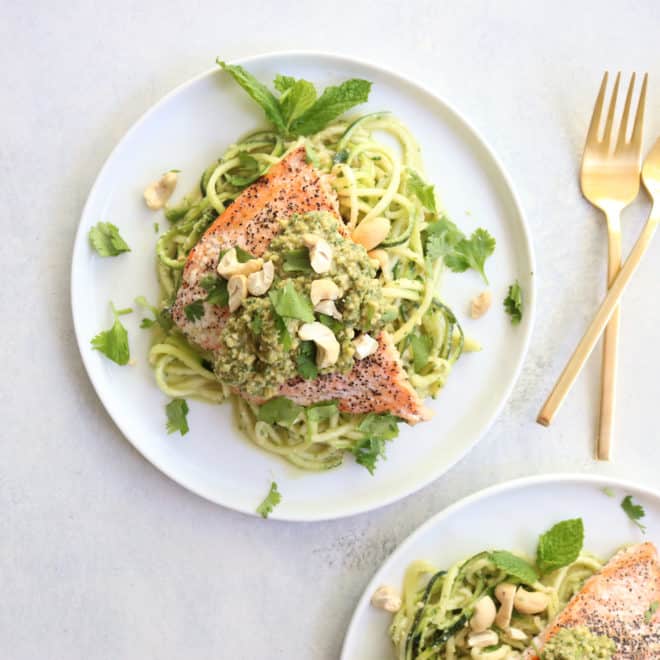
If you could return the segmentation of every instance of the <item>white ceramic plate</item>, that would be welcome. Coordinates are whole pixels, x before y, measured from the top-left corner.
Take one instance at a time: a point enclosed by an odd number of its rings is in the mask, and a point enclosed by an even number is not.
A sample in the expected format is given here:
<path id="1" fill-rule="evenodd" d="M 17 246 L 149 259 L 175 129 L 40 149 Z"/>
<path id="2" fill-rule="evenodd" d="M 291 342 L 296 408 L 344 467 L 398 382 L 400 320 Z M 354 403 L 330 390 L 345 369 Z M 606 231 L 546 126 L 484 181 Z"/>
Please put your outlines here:
<path id="1" fill-rule="evenodd" d="M 648 540 L 660 544 L 660 494 L 628 483 L 605 478 L 576 475 L 547 475 L 508 482 L 476 493 L 452 505 L 423 524 L 401 544 L 378 571 L 367 587 L 356 608 L 344 643 L 341 660 L 385 660 L 394 656 L 387 632 L 392 616 L 372 607 L 369 601 L 376 588 L 384 584 L 400 587 L 407 566 L 416 559 L 427 559 L 441 568 L 486 549 L 506 549 L 534 555 L 539 535 L 561 520 L 582 517 L 585 527 L 585 549 L 605 558 L 611 556 L 621 545 Z M 645 535 L 629 520 L 620 505 L 622 498 L 629 494 L 647 511 L 643 521 L 647 528 Z M 611 497 L 603 492 L 604 487 L 612 488 L 615 496 Z"/>
<path id="2" fill-rule="evenodd" d="M 285 53 L 260 56 L 241 62 L 261 80 L 271 81 L 278 72 L 313 80 L 320 88 L 351 77 L 363 77 L 374 82 L 371 100 L 361 111 L 391 110 L 408 124 L 420 140 L 429 178 L 436 183 L 448 211 L 466 232 L 483 225 L 497 238 L 497 251 L 487 264 L 494 299 L 493 310 L 479 322 L 465 321 L 469 299 L 485 287 L 475 273 L 446 277 L 443 295 L 462 321 L 467 332 L 483 342 L 484 352 L 461 358 L 444 391 L 432 407 L 438 412 L 433 422 L 402 430 L 400 437 L 388 446 L 388 460 L 380 464 L 374 477 L 348 457 L 341 468 L 322 474 L 304 473 L 249 444 L 233 425 L 231 407 L 190 402 L 190 433 L 183 437 L 165 433 L 164 397 L 157 388 L 147 362 L 149 334 L 139 329 L 140 313 L 122 318 L 129 331 L 131 354 L 138 364 L 121 368 L 90 348 L 90 338 L 111 324 L 108 300 L 124 308 L 139 294 L 157 300 L 157 285 L 154 273 L 154 220 L 166 227 L 164 218 L 147 210 L 141 197 L 145 186 L 169 168 L 181 169 L 177 197 L 196 186 L 202 170 L 239 136 L 264 124 L 262 112 L 226 74 L 213 70 L 175 89 L 141 118 L 114 149 L 97 178 L 83 212 L 75 245 L 72 269 L 72 304 L 76 333 L 85 366 L 102 402 L 122 432 L 147 459 L 180 484 L 211 501 L 251 514 L 275 479 L 284 498 L 271 517 L 292 520 L 330 519 L 368 511 L 409 494 L 443 474 L 472 447 L 493 422 L 516 380 L 531 334 L 534 311 L 533 254 L 521 209 L 508 179 L 493 153 L 458 113 L 430 91 L 391 72 L 347 58 L 313 53 Z M 88 247 L 89 228 L 102 219 L 117 224 L 133 251 L 115 258 L 100 258 Z M 513 328 L 500 307 L 509 284 L 518 278 L 525 294 L 525 316 L 522 325 Z"/>

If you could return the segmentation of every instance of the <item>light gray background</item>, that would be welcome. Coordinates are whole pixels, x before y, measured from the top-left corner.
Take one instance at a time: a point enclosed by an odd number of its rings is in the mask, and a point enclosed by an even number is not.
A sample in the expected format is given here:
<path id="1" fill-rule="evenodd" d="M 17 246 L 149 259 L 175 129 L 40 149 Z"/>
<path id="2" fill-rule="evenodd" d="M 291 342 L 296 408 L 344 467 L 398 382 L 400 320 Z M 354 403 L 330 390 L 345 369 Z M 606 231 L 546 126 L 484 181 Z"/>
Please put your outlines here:
<path id="1" fill-rule="evenodd" d="M 602 296 L 606 253 L 604 221 L 580 196 L 576 173 L 587 123 L 603 69 L 648 70 L 651 76 L 646 143 L 660 133 L 660 10 L 656 2 L 423 2 L 276 2 L 190 0 L 186 2 L 0 2 L 0 51 L 2 58 L 0 117 L 1 261 L 6 279 L 0 290 L 2 366 L 0 393 L 0 657 L 8 659 L 336 658 L 355 602 L 371 575 L 402 539 L 431 514 L 474 490 L 514 477 L 545 472 L 580 471 L 617 475 L 657 488 L 660 453 L 656 416 L 658 405 L 660 244 L 654 245 L 625 297 L 615 463 L 598 465 L 591 460 L 597 415 L 599 358 L 595 355 L 551 429 L 534 424 L 536 412 Z M 446 476 L 414 496 L 383 510 L 343 521 L 298 525 L 256 520 L 214 506 L 184 491 L 144 461 L 121 436 L 97 399 L 84 372 L 74 340 L 68 291 L 73 238 L 84 200 L 104 159 L 128 127 L 168 90 L 210 66 L 218 53 L 227 59 L 272 50 L 324 49 L 368 59 L 422 81 L 461 109 L 497 151 L 516 184 L 532 230 L 538 265 L 539 304 L 536 331 L 521 379 L 503 415 L 479 445 Z M 625 217 L 624 230 L 628 246 L 640 230 L 649 205 L 643 199 Z"/>

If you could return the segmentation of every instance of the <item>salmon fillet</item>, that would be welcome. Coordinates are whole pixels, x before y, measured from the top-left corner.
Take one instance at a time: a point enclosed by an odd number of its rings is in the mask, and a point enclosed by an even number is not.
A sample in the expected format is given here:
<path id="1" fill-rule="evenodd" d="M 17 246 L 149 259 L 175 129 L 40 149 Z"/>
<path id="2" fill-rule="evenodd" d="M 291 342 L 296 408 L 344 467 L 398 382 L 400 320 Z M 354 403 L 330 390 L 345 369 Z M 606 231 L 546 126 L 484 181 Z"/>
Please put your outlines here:
<path id="1" fill-rule="evenodd" d="M 305 146 L 294 150 L 270 168 L 268 172 L 243 191 L 235 201 L 215 220 L 189 254 L 183 272 L 182 282 L 172 309 L 172 317 L 175 323 L 191 341 L 207 350 L 219 349 L 219 334 L 227 316 L 227 310 L 216 305 L 204 304 L 204 316 L 195 322 L 186 319 L 184 307 L 195 301 L 206 297 L 206 291 L 198 285 L 205 276 L 215 273 L 221 251 L 238 246 L 257 257 L 264 253 L 271 242 L 282 229 L 280 221 L 294 214 L 303 214 L 315 211 L 329 212 L 340 218 L 336 197 L 322 175 L 307 160 Z"/>
<path id="2" fill-rule="evenodd" d="M 660 565 L 656 549 L 652 543 L 647 542 L 621 550 L 597 573 L 588 579 L 582 588 L 540 636 L 537 642 L 539 650 L 543 651 L 543 645 L 563 628 L 588 627 L 593 634 L 609 636 L 616 644 L 615 660 L 648 660 L 660 658 L 660 607 L 651 617 L 648 610 L 652 603 L 660 601 Z M 534 650 L 528 650 L 523 658 L 531 660 L 539 660 Z"/>
<path id="3" fill-rule="evenodd" d="M 376 352 L 366 358 L 356 361 L 352 370 L 346 374 L 336 373 L 322 375 L 312 380 L 306 380 L 300 377 L 290 380 L 282 386 L 279 393 L 300 405 L 307 405 L 326 400 L 337 400 L 340 411 L 357 414 L 373 412 L 380 413 L 389 412 L 412 424 L 429 419 L 433 412 L 425 407 L 419 396 L 409 382 L 398 353 L 389 334 L 383 331 L 378 337 L 379 346 Z"/>

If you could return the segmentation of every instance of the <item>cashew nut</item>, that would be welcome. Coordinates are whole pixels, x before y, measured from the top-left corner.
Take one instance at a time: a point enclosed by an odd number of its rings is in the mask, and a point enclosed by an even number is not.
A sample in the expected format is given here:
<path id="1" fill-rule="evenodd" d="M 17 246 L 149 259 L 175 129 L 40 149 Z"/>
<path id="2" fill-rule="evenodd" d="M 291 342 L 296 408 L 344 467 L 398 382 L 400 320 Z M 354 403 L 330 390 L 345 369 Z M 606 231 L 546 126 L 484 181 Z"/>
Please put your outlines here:
<path id="1" fill-rule="evenodd" d="M 496 607 L 494 602 L 491 597 L 486 595 L 481 598 L 475 603 L 473 615 L 470 620 L 470 626 L 473 632 L 477 633 L 485 631 L 493 625 L 496 617 Z"/>
<path id="2" fill-rule="evenodd" d="M 341 296 L 341 291 L 339 288 L 331 279 L 324 278 L 312 281 L 310 293 L 311 303 L 316 306 L 321 300 L 336 300 Z"/>
<path id="3" fill-rule="evenodd" d="M 303 234 L 303 242 L 308 247 L 309 251 L 310 264 L 313 270 L 317 273 L 326 273 L 331 269 L 333 252 L 329 243 L 324 239 L 314 234 Z"/>
<path id="4" fill-rule="evenodd" d="M 303 340 L 310 340 L 314 342 L 317 348 L 316 355 L 316 363 L 319 368 L 324 368 L 332 365 L 336 363 L 338 359 L 340 350 L 340 346 L 332 330 L 323 324 L 317 321 L 310 323 L 305 323 L 300 326 L 298 333 L 299 338 Z"/>
<path id="5" fill-rule="evenodd" d="M 274 266 L 272 261 L 268 261 L 263 264 L 262 269 L 248 275 L 247 280 L 247 285 L 249 293 L 254 296 L 260 296 L 266 293 L 272 284 L 274 279 Z"/>
<path id="6" fill-rule="evenodd" d="M 361 222 L 352 233 L 352 240 L 361 245 L 369 251 L 378 246 L 388 236 L 390 229 L 390 221 L 384 217 L 380 216 Z"/>
<path id="7" fill-rule="evenodd" d="M 171 196 L 177 184 L 177 173 L 171 171 L 166 173 L 158 180 L 151 183 L 144 191 L 143 195 L 147 206 L 153 210 L 158 210 L 164 207 Z"/>
<path id="8" fill-rule="evenodd" d="M 519 587 L 515 594 L 514 603 L 514 607 L 520 614 L 538 614 L 546 610 L 550 600 L 548 595 L 542 592 L 533 592 L 527 591 L 523 588 Z"/>
<path id="9" fill-rule="evenodd" d="M 471 318 L 476 319 L 480 318 L 487 312 L 491 305 L 492 301 L 492 295 L 490 291 L 484 291 L 472 299 L 470 312 Z"/>
<path id="10" fill-rule="evenodd" d="M 234 275 L 247 275 L 261 270 L 264 261 L 260 258 L 248 260 L 244 263 L 239 263 L 237 256 L 236 248 L 231 248 L 221 258 L 216 271 L 223 277 L 227 279 Z"/>
<path id="11" fill-rule="evenodd" d="M 321 313 L 325 315 L 330 316 L 338 320 L 342 320 L 342 315 L 336 307 L 334 300 L 322 300 L 314 306 L 314 311 Z"/>
<path id="12" fill-rule="evenodd" d="M 240 274 L 238 275 L 234 275 L 229 278 L 227 289 L 229 296 L 229 308 L 230 312 L 236 311 L 241 305 L 243 301 L 247 296 L 247 279 L 245 275 Z"/>
<path id="13" fill-rule="evenodd" d="M 468 635 L 468 646 L 479 648 L 483 648 L 497 644 L 499 640 L 498 634 L 494 631 L 490 630 L 479 632 L 474 632 Z"/>
<path id="14" fill-rule="evenodd" d="M 504 645 L 491 651 L 485 651 L 481 648 L 474 647 L 471 652 L 471 658 L 474 660 L 512 660 L 515 658 L 519 658 L 520 656 L 512 653 L 511 647 L 507 645 Z"/>
<path id="15" fill-rule="evenodd" d="M 359 360 L 363 359 L 371 355 L 377 351 L 379 345 L 377 340 L 372 337 L 368 334 L 364 333 L 352 341 L 355 348 L 355 358 Z"/>
<path id="16" fill-rule="evenodd" d="M 397 612 L 401 607 L 402 603 L 402 599 L 392 587 L 385 585 L 377 589 L 372 596 L 371 600 L 371 604 L 375 607 L 379 608 L 391 613 Z"/>
<path id="17" fill-rule="evenodd" d="M 495 587 L 495 596 L 500 603 L 500 607 L 497 613 L 495 620 L 496 625 L 502 629 L 507 629 L 510 623 L 513 610 L 515 594 L 516 594 L 516 586 L 509 583 L 501 583 Z"/>
<path id="18" fill-rule="evenodd" d="M 389 266 L 389 258 L 386 251 L 382 249 L 374 249 L 367 253 L 370 258 L 378 263 L 378 268 L 382 271 L 386 271 Z"/>
<path id="19" fill-rule="evenodd" d="M 528 638 L 527 634 L 522 630 L 518 628 L 514 627 L 510 627 L 508 631 L 509 636 L 514 640 L 519 641 L 523 641 Z"/>

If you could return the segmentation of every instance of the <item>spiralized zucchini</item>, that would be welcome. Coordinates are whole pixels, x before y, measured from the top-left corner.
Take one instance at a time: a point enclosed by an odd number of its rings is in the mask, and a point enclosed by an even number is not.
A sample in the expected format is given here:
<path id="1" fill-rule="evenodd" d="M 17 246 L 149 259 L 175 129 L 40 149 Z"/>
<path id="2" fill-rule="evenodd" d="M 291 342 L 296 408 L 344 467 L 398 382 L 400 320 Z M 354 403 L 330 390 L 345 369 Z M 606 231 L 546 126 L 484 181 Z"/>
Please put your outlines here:
<path id="1" fill-rule="evenodd" d="M 408 129 L 388 112 L 362 116 L 351 122 L 339 120 L 305 141 L 308 153 L 320 170 L 327 172 L 338 197 L 341 214 L 351 231 L 371 218 L 387 218 L 392 229 L 381 247 L 387 255 L 379 275 L 391 310 L 387 328 L 395 340 L 411 382 L 421 397 L 435 396 L 443 386 L 463 347 L 463 333 L 454 316 L 438 297 L 438 287 L 443 268 L 442 259 L 429 263 L 424 254 L 423 234 L 429 222 L 436 218 L 407 187 L 410 169 L 422 176 L 420 148 Z M 358 427 L 365 416 L 340 413 L 320 422 L 309 424 L 303 414 L 289 428 L 257 420 L 257 407 L 232 394 L 227 387 L 217 381 L 210 368 L 209 357 L 191 346 L 176 328 L 158 330 L 149 356 L 160 388 L 169 396 L 195 398 L 214 403 L 232 399 L 242 431 L 257 445 L 306 470 L 324 470 L 341 464 L 344 453 L 353 449 L 366 436 Z M 229 147 L 219 160 L 211 164 L 201 176 L 199 189 L 184 198 L 181 203 L 165 211 L 173 226 L 157 240 L 158 276 L 162 293 L 159 309 L 166 310 L 173 303 L 187 255 L 218 214 L 222 213 L 246 185 L 301 142 L 287 142 L 272 131 L 257 131 Z M 423 336 L 425 364 L 415 363 L 415 336 Z M 252 171 L 247 171 L 244 153 L 251 156 Z M 254 174 L 254 160 L 260 169 Z"/>

